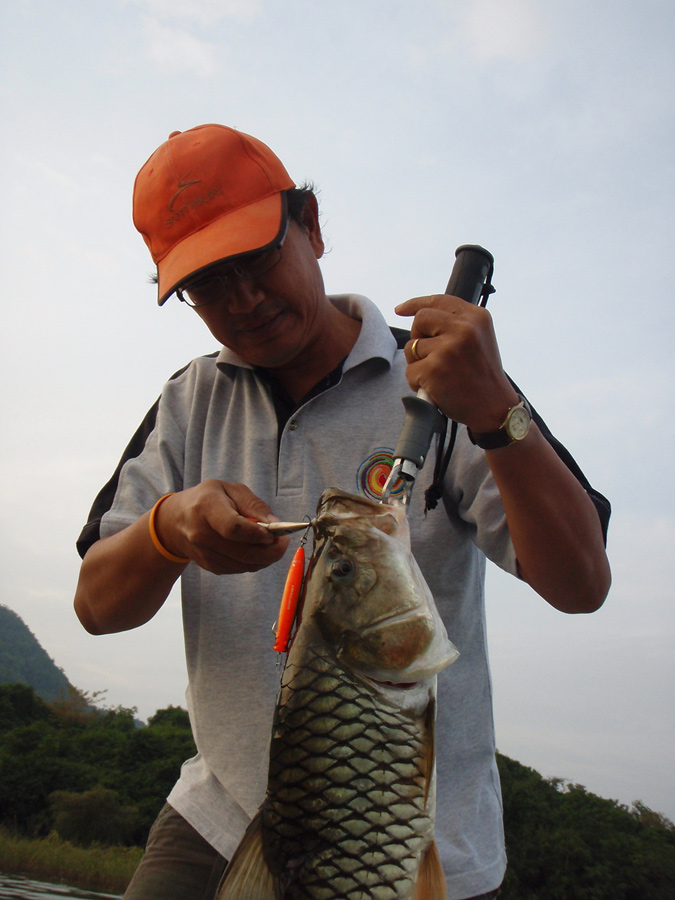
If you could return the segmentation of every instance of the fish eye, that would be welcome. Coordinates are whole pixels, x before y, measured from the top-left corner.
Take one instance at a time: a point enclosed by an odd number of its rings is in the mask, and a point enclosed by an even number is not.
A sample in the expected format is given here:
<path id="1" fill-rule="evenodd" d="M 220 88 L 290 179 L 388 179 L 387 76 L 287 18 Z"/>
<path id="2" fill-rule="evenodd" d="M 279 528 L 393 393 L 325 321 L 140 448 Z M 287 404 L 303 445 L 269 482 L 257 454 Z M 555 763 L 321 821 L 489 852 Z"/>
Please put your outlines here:
<path id="1" fill-rule="evenodd" d="M 330 571 L 331 576 L 339 580 L 346 580 L 353 574 L 354 568 L 353 564 L 349 559 L 341 558 L 332 563 Z"/>

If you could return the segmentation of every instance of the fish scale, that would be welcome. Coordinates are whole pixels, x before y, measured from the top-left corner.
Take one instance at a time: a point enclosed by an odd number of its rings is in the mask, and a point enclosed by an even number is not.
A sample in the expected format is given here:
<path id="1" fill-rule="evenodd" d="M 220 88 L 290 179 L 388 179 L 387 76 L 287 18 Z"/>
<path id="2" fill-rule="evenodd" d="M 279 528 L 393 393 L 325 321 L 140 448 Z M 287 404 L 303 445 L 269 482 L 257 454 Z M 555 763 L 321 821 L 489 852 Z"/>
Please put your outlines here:
<path id="1" fill-rule="evenodd" d="M 315 646 L 285 668 L 272 736 L 268 792 L 262 811 L 265 857 L 272 872 L 293 872 L 293 882 L 285 896 L 299 900 L 399 900 L 412 894 L 420 853 L 433 826 L 425 805 L 424 736 L 419 720 L 376 700 L 370 688 L 338 666 L 326 647 Z"/>

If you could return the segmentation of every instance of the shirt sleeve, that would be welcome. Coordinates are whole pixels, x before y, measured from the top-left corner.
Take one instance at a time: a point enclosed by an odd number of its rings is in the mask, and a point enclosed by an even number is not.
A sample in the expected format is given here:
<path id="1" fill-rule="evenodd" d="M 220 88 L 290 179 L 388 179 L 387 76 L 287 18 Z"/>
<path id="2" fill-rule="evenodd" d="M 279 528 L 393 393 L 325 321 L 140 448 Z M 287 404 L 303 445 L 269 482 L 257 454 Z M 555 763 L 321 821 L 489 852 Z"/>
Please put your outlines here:
<path id="1" fill-rule="evenodd" d="M 124 451 L 112 476 L 96 496 L 85 524 L 76 543 L 78 553 L 83 558 L 88 549 L 100 538 L 120 530 L 133 522 L 156 502 L 162 494 L 181 489 L 182 485 L 180 463 L 176 458 L 181 456 L 180 448 L 183 435 L 165 399 L 167 387 L 178 380 L 190 367 L 186 366 L 174 374 L 158 399 L 148 411 Z"/>
<path id="2" fill-rule="evenodd" d="M 472 541 L 491 561 L 509 573 L 517 575 L 518 571 L 515 551 L 508 528 L 503 504 L 498 488 L 483 452 L 470 442 L 465 428 L 460 427 L 448 470 L 445 477 L 442 497 L 446 513 L 451 520 L 458 519 L 469 533 Z"/>

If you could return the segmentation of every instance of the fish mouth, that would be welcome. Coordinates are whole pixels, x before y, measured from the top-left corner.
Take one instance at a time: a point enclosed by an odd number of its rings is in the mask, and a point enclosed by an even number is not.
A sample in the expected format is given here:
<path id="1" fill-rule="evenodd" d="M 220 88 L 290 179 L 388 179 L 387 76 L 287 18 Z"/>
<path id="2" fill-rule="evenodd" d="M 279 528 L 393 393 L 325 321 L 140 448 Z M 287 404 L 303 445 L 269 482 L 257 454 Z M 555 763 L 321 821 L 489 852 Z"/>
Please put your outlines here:
<path id="1" fill-rule="evenodd" d="M 355 528 L 376 529 L 394 537 L 402 527 L 406 537 L 408 533 L 404 507 L 397 503 L 382 503 L 360 495 L 355 495 L 337 488 L 331 488 L 323 492 L 318 502 L 315 523 L 320 526 L 318 531 L 327 537 L 334 528 L 347 524 Z"/>
<path id="2" fill-rule="evenodd" d="M 378 632 L 384 627 L 396 627 L 400 625 L 407 625 L 417 619 L 432 622 L 432 617 L 423 611 L 421 604 L 417 603 L 416 605 L 404 607 L 398 612 L 387 611 L 372 619 L 371 623 L 360 632 L 362 638 L 366 638 L 370 635 Z"/>
<path id="3" fill-rule="evenodd" d="M 337 653 L 339 660 L 368 680 L 375 687 L 380 686 L 390 690 L 411 690 L 435 676 L 455 659 L 458 654 L 456 649 L 448 639 L 441 621 L 418 607 L 414 607 L 395 614 L 381 617 L 371 625 L 356 632 L 345 632 Z"/>

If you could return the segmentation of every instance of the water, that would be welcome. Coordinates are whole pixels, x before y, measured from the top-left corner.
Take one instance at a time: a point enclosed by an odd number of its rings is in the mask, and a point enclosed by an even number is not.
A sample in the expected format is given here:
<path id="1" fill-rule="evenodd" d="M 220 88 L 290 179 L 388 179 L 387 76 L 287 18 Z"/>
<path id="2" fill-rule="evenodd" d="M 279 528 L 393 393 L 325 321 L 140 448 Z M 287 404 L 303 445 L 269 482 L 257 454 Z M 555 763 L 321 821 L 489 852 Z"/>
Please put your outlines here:
<path id="1" fill-rule="evenodd" d="M 36 881 L 26 877 L 0 874 L 0 900 L 119 900 L 121 895 L 104 894 L 75 888 L 65 885 L 48 883 Z"/>

